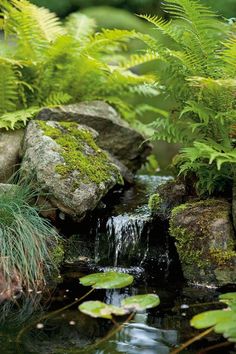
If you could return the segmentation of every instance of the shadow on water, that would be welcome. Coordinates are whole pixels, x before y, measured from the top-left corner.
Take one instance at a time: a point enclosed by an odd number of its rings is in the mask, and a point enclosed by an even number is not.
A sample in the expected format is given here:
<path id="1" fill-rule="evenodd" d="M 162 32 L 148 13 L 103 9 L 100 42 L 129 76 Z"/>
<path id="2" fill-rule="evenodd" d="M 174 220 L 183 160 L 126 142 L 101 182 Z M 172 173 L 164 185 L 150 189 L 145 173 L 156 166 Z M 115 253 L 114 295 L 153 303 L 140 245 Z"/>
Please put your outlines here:
<path id="1" fill-rule="evenodd" d="M 168 225 L 152 218 L 147 206 L 148 197 L 155 192 L 156 186 L 167 179 L 162 177 L 138 176 L 135 185 L 123 190 L 116 190 L 105 199 L 97 210 L 81 224 L 72 223 L 71 220 L 65 220 L 61 225 L 61 230 L 68 239 L 68 246 L 61 274 L 54 289 L 42 294 L 30 294 L 28 298 L 16 299 L 10 311 L 1 304 L 0 330 L 0 354 L 7 354 L 75 354 L 79 353 L 110 354 L 120 353 L 135 354 L 167 354 L 177 345 L 195 335 L 198 332 L 189 326 L 189 321 L 193 315 L 209 308 L 200 304 L 216 301 L 220 292 L 215 289 L 186 287 L 183 280 L 173 240 L 168 237 Z M 63 308 L 85 294 L 89 290 L 79 284 L 79 277 L 94 271 L 102 271 L 110 269 L 131 273 L 135 276 L 135 282 L 128 288 L 117 290 L 99 290 L 89 295 L 88 300 L 100 300 L 118 306 L 121 300 L 130 295 L 156 293 L 160 296 L 161 303 L 159 307 L 137 315 L 117 333 L 107 340 L 103 340 L 115 325 L 110 321 L 99 319 L 93 319 L 79 312 L 77 303 L 73 306 L 64 310 Z M 210 336 L 183 353 L 189 354 L 200 354 L 200 348 L 220 342 L 222 338 Z M 232 346 L 221 351 L 211 351 L 212 354 L 236 354 Z M 121 323 L 126 319 L 118 317 L 117 321 Z M 51 312 L 63 309 L 51 316 Z"/>

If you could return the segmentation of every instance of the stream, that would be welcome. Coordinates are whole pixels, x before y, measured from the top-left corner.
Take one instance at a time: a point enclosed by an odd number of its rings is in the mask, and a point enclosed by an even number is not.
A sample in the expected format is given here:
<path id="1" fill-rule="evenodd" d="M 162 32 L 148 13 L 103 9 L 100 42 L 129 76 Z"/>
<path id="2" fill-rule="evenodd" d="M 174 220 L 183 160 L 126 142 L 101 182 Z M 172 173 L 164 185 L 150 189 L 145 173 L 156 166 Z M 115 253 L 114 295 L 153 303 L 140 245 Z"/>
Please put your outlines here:
<path id="1" fill-rule="evenodd" d="M 57 284 L 46 293 L 32 294 L 24 299 L 16 299 L 10 312 L 1 304 L 0 333 L 0 354 L 35 354 L 39 353 L 50 354 L 74 354 L 78 353 L 111 354 L 119 353 L 136 354 L 169 354 L 173 348 L 199 333 L 188 324 L 194 314 L 210 309 L 208 303 L 216 301 L 220 293 L 231 289 L 215 289 L 195 286 L 189 287 L 184 282 L 173 240 L 168 236 L 168 226 L 152 217 L 147 205 L 148 197 L 155 192 L 157 185 L 166 181 L 169 177 L 149 176 L 137 176 L 135 185 L 124 190 L 115 190 L 104 200 L 96 211 L 79 225 L 66 221 L 61 223 L 61 232 L 68 237 L 68 245 L 61 274 L 57 280 Z M 160 296 L 161 304 L 157 308 L 138 314 L 117 333 L 108 339 L 104 340 L 112 327 L 112 322 L 105 320 L 91 318 L 79 312 L 77 304 L 44 320 L 45 313 L 61 309 L 81 297 L 88 289 L 80 285 L 79 278 L 89 273 L 107 270 L 116 270 L 134 275 L 135 280 L 131 287 L 118 290 L 99 290 L 89 295 L 88 300 L 100 300 L 112 305 L 119 305 L 121 300 L 127 296 L 154 292 Z M 182 352 L 188 354 L 205 354 L 202 348 L 222 342 L 222 338 L 211 335 L 189 349 Z M 209 352 L 215 354 L 236 354 L 233 345 Z M 125 319 L 119 319 L 120 324 Z"/>

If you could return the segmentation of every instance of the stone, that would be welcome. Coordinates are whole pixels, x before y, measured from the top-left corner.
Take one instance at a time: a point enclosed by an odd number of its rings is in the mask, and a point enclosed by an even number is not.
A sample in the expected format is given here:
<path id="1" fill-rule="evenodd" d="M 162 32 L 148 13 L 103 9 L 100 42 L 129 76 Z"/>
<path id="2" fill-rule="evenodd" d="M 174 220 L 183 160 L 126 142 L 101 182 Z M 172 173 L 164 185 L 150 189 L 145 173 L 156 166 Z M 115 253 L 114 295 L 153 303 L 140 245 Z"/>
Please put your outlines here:
<path id="1" fill-rule="evenodd" d="M 8 181 L 17 169 L 18 165 L 20 161 L 20 149 L 24 134 L 24 129 L 21 129 L 12 131 L 8 131 L 1 129 L 0 132 L 0 183 L 4 183 Z"/>
<path id="2" fill-rule="evenodd" d="M 153 215 L 165 221 L 169 220 L 171 213 L 172 209 L 179 205 L 180 205 L 192 198 L 187 194 L 187 190 L 185 184 L 181 181 L 175 180 L 172 179 L 158 186 L 155 194 L 151 195 L 148 205 Z"/>
<path id="3" fill-rule="evenodd" d="M 236 282 L 236 254 L 235 250 L 236 242 L 233 227 L 231 220 L 231 206 L 226 200 L 220 199 L 210 199 L 183 204 L 173 209 L 170 221 L 170 235 L 175 238 L 176 247 L 178 252 L 184 276 L 190 283 L 208 284 L 218 286 Z"/>
<path id="4" fill-rule="evenodd" d="M 234 227 L 234 228 L 236 232 L 236 181 L 234 181 L 232 195 L 232 215 Z"/>
<path id="5" fill-rule="evenodd" d="M 97 133 L 90 129 L 77 123 L 65 122 L 57 122 L 31 121 L 27 127 L 23 147 L 23 157 L 21 169 L 23 174 L 31 177 L 36 185 L 46 192 L 49 203 L 60 211 L 78 220 L 82 219 L 88 211 L 92 211 L 111 188 L 118 184 L 122 184 L 123 180 L 118 166 L 115 165 L 107 153 L 97 146 L 95 141 Z"/>
<path id="6" fill-rule="evenodd" d="M 45 108 L 39 112 L 37 119 L 41 120 L 66 121 L 74 121 L 80 124 L 83 124 L 92 128 L 98 132 L 97 143 L 101 148 L 106 150 L 133 172 L 137 171 L 146 160 L 146 158 L 151 152 L 151 145 L 145 141 L 145 138 L 120 117 L 116 110 L 106 103 L 101 101 L 94 101 L 90 102 L 86 102 L 54 108 Z"/>

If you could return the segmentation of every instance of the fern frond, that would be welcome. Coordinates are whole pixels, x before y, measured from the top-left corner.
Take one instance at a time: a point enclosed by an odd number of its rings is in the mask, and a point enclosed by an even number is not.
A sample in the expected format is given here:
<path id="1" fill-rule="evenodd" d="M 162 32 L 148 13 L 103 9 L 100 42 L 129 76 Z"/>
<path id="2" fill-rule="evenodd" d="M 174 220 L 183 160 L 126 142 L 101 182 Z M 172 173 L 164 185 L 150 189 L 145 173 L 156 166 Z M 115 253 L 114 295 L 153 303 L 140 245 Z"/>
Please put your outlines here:
<path id="1" fill-rule="evenodd" d="M 40 109 L 39 107 L 32 107 L 24 110 L 20 110 L 3 114 L 0 117 L 0 128 L 3 128 L 7 130 L 10 129 L 17 129 L 21 127 L 26 125 L 27 121 L 33 117 Z"/>
<path id="2" fill-rule="evenodd" d="M 49 107 L 54 106 L 58 106 L 66 104 L 70 101 L 72 97 L 69 94 L 61 92 L 51 92 L 48 98 L 47 98 L 43 104 L 43 106 Z"/>
<path id="3" fill-rule="evenodd" d="M 126 69 L 130 69 L 145 63 L 153 61 L 157 59 L 159 59 L 159 54 L 156 52 L 147 52 L 147 53 L 140 55 L 142 54 L 135 54 L 129 57 L 126 61 L 126 58 L 121 65 L 122 68 Z"/>
<path id="4" fill-rule="evenodd" d="M 66 21 L 66 28 L 69 34 L 75 39 L 79 41 L 83 41 L 87 39 L 87 41 L 89 36 L 93 35 L 96 28 L 96 24 L 95 20 L 90 18 L 83 14 L 77 13 L 76 13 L 69 15 Z"/>
<path id="5" fill-rule="evenodd" d="M 18 94 L 18 78 L 12 66 L 7 64 L 0 64 L 0 114 L 6 113 L 6 112 L 15 110 L 17 106 Z"/>

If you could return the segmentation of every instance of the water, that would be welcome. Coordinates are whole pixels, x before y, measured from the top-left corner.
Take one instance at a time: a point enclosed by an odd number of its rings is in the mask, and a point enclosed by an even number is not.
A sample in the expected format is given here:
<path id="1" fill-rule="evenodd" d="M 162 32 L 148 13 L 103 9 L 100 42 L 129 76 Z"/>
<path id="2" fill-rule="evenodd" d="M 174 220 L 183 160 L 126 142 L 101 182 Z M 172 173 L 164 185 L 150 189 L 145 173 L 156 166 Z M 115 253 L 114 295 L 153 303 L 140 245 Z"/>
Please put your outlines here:
<path id="1" fill-rule="evenodd" d="M 137 176 L 135 185 L 124 191 L 115 191 L 104 201 L 103 208 L 99 209 L 92 219 L 86 220 L 80 228 L 79 233 L 75 228 L 75 234 L 70 238 L 71 242 L 71 246 L 66 256 L 66 261 L 67 265 L 78 265 L 78 261 L 82 259 L 88 262 L 92 270 L 100 270 L 113 267 L 140 276 L 142 272 L 148 272 L 150 276 L 154 276 L 159 279 L 168 277 L 172 268 L 178 269 L 176 252 L 168 234 L 168 225 L 164 224 L 157 219 L 153 219 L 147 204 L 150 195 L 155 193 L 157 186 L 167 181 L 169 177 L 149 176 Z"/>
<path id="2" fill-rule="evenodd" d="M 139 176 L 134 186 L 123 191 L 119 190 L 115 191 L 105 200 L 96 213 L 81 224 L 64 224 L 61 229 L 70 237 L 65 264 L 57 287 L 42 294 L 32 294 L 24 301 L 17 299 L 10 314 L 0 318 L 0 354 L 36 354 L 40 353 L 49 354 L 75 354 L 79 353 L 98 354 L 114 354 L 118 353 L 135 354 L 169 354 L 173 348 L 199 332 L 190 327 L 189 322 L 193 315 L 209 308 L 200 304 L 216 301 L 220 292 L 215 289 L 209 289 L 197 287 L 185 287 L 174 245 L 168 234 L 168 226 L 157 220 L 153 219 L 147 206 L 149 196 L 155 192 L 157 185 L 164 182 L 168 178 Z M 79 278 L 89 272 L 113 270 L 133 274 L 136 281 L 128 288 L 117 290 L 99 290 L 89 296 L 89 300 L 99 300 L 118 306 L 123 299 L 131 295 L 150 293 L 157 293 L 161 300 L 161 306 L 137 315 L 112 336 L 104 340 L 113 328 L 113 323 L 107 320 L 91 318 L 79 312 L 77 303 L 73 306 L 46 318 L 52 311 L 58 310 L 80 298 L 88 290 L 80 285 Z M 200 349 L 210 345 L 219 343 L 222 339 L 211 336 L 183 353 L 190 354 L 204 354 Z M 212 354 L 236 354 L 232 346 L 219 351 L 211 351 Z M 116 320 L 121 324 L 126 318 Z M 224 289 L 225 293 L 230 290 Z"/>

